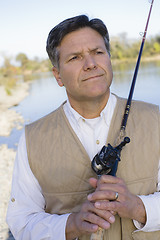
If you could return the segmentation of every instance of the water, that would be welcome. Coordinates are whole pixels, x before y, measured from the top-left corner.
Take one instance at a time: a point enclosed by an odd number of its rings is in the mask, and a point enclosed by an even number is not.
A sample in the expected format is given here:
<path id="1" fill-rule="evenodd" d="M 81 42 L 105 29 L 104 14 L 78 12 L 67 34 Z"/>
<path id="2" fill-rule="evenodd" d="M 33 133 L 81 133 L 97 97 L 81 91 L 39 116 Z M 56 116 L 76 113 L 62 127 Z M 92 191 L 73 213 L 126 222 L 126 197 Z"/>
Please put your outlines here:
<path id="1" fill-rule="evenodd" d="M 138 74 L 134 92 L 133 97 L 133 99 L 140 100 L 148 102 L 159 105 L 160 107 L 160 62 L 152 62 L 150 63 L 149 62 L 141 64 Z M 133 76 L 135 65 L 133 64 L 127 64 L 125 65 L 121 65 L 117 67 L 114 68 L 114 80 L 111 89 L 112 91 L 120 96 L 124 97 L 128 97 L 129 92 L 131 83 Z"/>
<path id="2" fill-rule="evenodd" d="M 47 75 L 43 75 L 38 79 L 33 81 L 31 85 L 29 94 L 18 106 L 13 108 L 23 116 L 25 120 L 25 125 L 36 120 L 57 108 L 66 98 L 66 93 L 64 88 L 59 87 L 56 81 L 51 73 Z M 141 64 L 138 75 L 133 97 L 133 99 L 141 100 L 159 105 L 160 107 L 160 62 L 153 63 L 147 63 Z M 112 82 L 111 91 L 122 97 L 128 97 L 128 95 L 133 75 L 135 64 L 121 64 L 113 67 L 114 75 L 113 84 Z M 16 148 L 16 143 L 17 143 L 22 132 L 22 130 L 13 129 L 9 137 L 0 137 L 0 144 L 5 143 L 11 148 Z"/>

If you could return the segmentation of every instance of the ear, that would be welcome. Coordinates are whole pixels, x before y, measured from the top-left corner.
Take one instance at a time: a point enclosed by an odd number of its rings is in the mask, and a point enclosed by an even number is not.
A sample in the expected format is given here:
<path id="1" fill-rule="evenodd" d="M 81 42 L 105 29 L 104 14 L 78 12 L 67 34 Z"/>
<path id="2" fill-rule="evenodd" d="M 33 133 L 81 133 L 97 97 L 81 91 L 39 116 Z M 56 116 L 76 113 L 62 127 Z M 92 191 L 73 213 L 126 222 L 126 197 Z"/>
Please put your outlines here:
<path id="1" fill-rule="evenodd" d="M 57 82 L 60 87 L 63 87 L 64 85 L 61 79 L 59 70 L 57 69 L 59 68 L 53 67 L 52 70 L 54 76 Z"/>

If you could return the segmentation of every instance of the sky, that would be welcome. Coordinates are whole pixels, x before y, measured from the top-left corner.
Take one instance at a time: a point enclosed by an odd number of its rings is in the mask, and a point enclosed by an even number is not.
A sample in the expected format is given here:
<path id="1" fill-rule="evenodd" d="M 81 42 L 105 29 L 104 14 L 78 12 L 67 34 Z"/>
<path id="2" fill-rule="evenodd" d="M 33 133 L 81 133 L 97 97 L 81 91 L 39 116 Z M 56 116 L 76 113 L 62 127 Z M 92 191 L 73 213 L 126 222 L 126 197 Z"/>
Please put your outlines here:
<path id="1" fill-rule="evenodd" d="M 0 0 L 0 63 L 4 56 L 14 58 L 19 53 L 23 52 L 30 58 L 38 57 L 46 59 L 48 57 L 45 49 L 46 45 L 46 41 L 49 31 L 60 22 L 67 18 L 82 14 L 86 14 L 91 18 L 99 18 L 103 20 L 109 31 L 110 37 L 117 36 L 121 33 L 126 33 L 128 38 L 132 38 L 139 41 L 141 38 L 139 33 L 144 31 L 150 7 L 148 0 Z M 160 34 L 160 0 L 154 0 L 154 2 L 150 20 L 147 35 L 147 37 L 154 36 Z"/>

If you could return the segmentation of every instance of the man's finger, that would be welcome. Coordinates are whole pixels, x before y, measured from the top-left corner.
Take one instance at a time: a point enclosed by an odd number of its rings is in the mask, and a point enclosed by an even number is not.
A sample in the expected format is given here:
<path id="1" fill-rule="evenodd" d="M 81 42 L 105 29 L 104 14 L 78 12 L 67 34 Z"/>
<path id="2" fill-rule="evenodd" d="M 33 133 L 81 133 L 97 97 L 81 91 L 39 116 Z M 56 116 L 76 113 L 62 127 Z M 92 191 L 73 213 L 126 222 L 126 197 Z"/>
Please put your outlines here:
<path id="1" fill-rule="evenodd" d="M 94 188 L 98 187 L 97 186 L 97 182 L 98 180 L 94 178 L 90 178 L 89 181 L 90 185 Z"/>
<path id="2" fill-rule="evenodd" d="M 98 181 L 98 184 L 108 183 L 115 184 L 119 183 L 123 183 L 123 180 L 120 178 L 109 175 L 102 175 Z"/>
<path id="3" fill-rule="evenodd" d="M 89 201 L 105 200 L 115 200 L 116 194 L 116 192 L 111 190 L 106 190 L 108 191 L 96 191 L 88 195 L 87 198 Z"/>

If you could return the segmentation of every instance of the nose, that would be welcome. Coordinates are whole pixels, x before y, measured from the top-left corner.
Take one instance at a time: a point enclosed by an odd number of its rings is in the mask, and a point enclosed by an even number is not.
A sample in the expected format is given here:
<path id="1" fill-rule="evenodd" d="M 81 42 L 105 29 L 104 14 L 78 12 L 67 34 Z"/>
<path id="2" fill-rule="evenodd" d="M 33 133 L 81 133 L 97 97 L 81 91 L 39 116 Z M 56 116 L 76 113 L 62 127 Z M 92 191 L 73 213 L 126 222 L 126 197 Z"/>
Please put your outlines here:
<path id="1" fill-rule="evenodd" d="M 85 55 L 84 64 L 84 68 L 83 66 L 84 70 L 84 71 L 88 71 L 94 69 L 98 68 L 97 67 L 97 64 L 94 58 L 90 55 L 86 56 Z"/>

